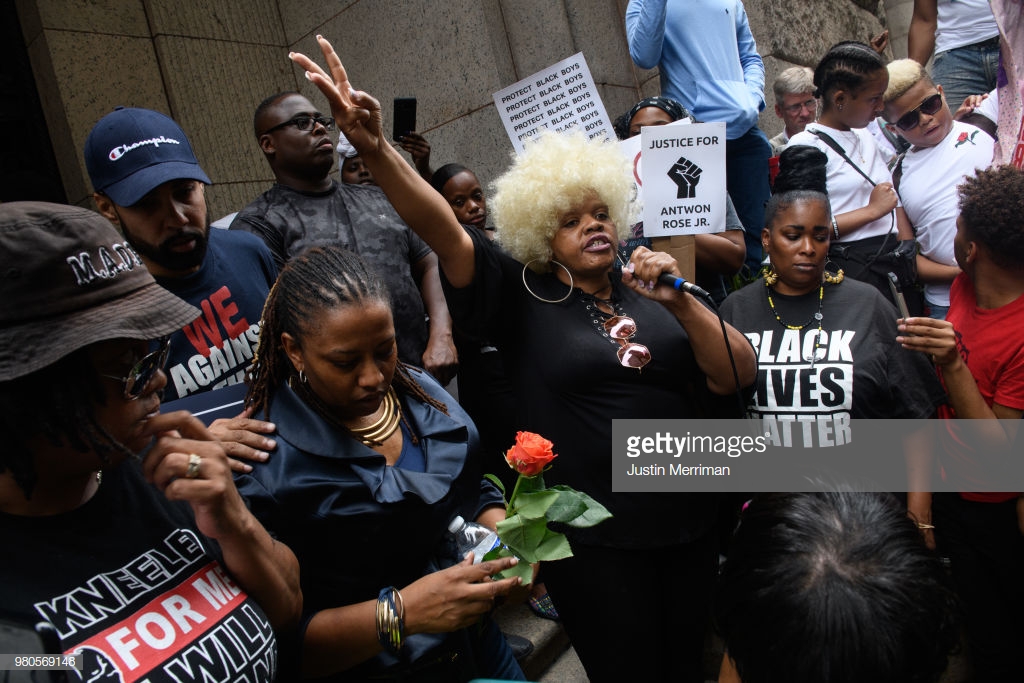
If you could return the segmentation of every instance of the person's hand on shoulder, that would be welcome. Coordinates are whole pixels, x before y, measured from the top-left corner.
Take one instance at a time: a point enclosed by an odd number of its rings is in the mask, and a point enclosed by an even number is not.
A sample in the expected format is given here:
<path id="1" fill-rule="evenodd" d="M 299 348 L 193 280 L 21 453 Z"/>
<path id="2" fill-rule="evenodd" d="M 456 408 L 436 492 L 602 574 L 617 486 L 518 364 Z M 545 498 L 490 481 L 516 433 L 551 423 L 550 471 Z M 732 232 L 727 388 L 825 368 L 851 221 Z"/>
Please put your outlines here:
<path id="1" fill-rule="evenodd" d="M 252 418 L 252 408 L 247 408 L 235 418 L 221 418 L 214 421 L 208 428 L 209 432 L 221 442 L 229 459 L 229 465 L 234 472 L 246 473 L 252 471 L 252 466 L 242 461 L 265 462 L 269 457 L 269 452 L 276 448 L 276 441 L 265 436 L 276 432 L 276 426 L 272 423 Z"/>
<path id="2" fill-rule="evenodd" d="M 153 484 L 170 500 L 183 500 L 191 505 L 200 531 L 207 536 L 217 539 L 226 534 L 234 533 L 247 523 L 250 516 L 233 482 L 231 468 L 224 446 L 206 428 L 200 420 L 185 410 L 155 416 L 148 421 L 146 428 L 158 438 L 143 460 L 143 473 L 146 480 Z"/>

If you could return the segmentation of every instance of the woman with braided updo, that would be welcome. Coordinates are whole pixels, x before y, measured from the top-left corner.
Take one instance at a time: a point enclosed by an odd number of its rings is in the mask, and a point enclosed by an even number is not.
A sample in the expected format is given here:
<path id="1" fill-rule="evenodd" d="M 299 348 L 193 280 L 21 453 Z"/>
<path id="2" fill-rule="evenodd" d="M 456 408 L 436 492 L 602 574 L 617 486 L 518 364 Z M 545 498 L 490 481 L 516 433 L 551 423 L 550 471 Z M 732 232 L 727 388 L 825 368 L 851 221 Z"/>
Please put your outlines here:
<path id="1" fill-rule="evenodd" d="M 764 421 L 765 431 L 778 436 L 787 422 L 808 415 L 831 425 L 830 433 L 840 433 L 852 418 L 928 418 L 945 397 L 924 354 L 907 352 L 896 343 L 898 310 L 869 285 L 844 276 L 844 271 L 826 267 L 831 237 L 831 209 L 826 187 L 826 154 L 812 147 L 789 145 L 780 156 L 780 170 L 773 195 L 766 208 L 762 245 L 771 262 L 763 278 L 730 295 L 722 305 L 722 315 L 748 337 L 759 351 L 758 383 L 747 407 L 750 416 Z"/>
<path id="2" fill-rule="evenodd" d="M 237 480 L 255 515 L 299 556 L 305 610 L 299 634 L 302 675 L 342 681 L 397 677 L 407 680 L 467 680 L 478 676 L 520 680 L 523 676 L 500 632 L 486 616 L 498 598 L 517 585 L 518 579 L 484 580 L 514 563 L 509 558 L 476 564 L 452 558 L 445 545 L 447 527 L 456 515 L 493 527 L 504 515 L 503 499 L 495 487 L 482 480 L 478 461 L 479 435 L 468 416 L 428 373 L 399 362 L 389 295 L 383 282 L 352 252 L 333 245 L 313 248 L 292 259 L 283 269 L 265 304 L 260 344 L 253 364 L 247 405 L 277 426 L 278 453 Z"/>
<path id="3" fill-rule="evenodd" d="M 815 94 L 822 102 L 819 119 L 791 138 L 789 144 L 814 146 L 826 154 L 828 192 L 834 214 L 830 221 L 831 259 L 846 271 L 847 277 L 872 284 L 893 304 L 885 275 L 887 270 L 895 270 L 901 276 L 903 269 L 884 265 L 901 240 L 912 244 L 913 231 L 902 207 L 885 159 L 867 127 L 883 110 L 883 95 L 888 84 L 888 71 L 879 54 L 867 44 L 854 41 L 845 41 L 832 46 L 815 68 L 813 79 Z M 913 314 L 919 299 L 911 289 L 908 274 L 906 295 Z"/>

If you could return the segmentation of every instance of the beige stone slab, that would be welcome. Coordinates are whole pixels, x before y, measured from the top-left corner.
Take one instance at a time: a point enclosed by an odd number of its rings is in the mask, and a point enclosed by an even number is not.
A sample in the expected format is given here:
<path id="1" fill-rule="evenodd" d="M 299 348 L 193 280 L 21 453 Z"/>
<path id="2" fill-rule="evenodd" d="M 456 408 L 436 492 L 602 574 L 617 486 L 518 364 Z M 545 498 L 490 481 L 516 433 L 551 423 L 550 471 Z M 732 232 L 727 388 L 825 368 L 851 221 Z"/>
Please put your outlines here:
<path id="1" fill-rule="evenodd" d="M 39 11 L 38 3 L 33 0 L 15 0 L 16 13 L 21 27 L 22 35 L 26 45 L 31 45 L 41 34 L 43 30 L 42 21 Z"/>
<path id="2" fill-rule="evenodd" d="M 72 2 L 65 0 L 34 0 L 33 5 L 37 13 L 39 25 L 42 29 L 55 29 L 93 32 L 113 36 L 121 35 L 132 36 L 149 36 L 149 29 L 145 11 L 142 2 L 119 0 L 80 0 Z M 19 15 L 21 13 L 24 2 L 19 2 Z"/>
<path id="3" fill-rule="evenodd" d="M 588 0 L 566 0 L 565 5 L 576 51 L 583 51 L 595 82 L 625 86 L 636 86 L 636 76 L 631 66 L 631 61 L 625 35 L 624 15 L 620 14 L 617 2 Z"/>
<path id="4" fill-rule="evenodd" d="M 271 94 L 298 88 L 297 78 L 283 48 L 218 41 L 166 36 L 156 39 L 157 52 L 165 70 L 164 77 L 172 115 L 185 130 L 203 168 L 215 184 L 220 183 L 257 180 L 268 176 L 268 168 L 255 140 L 252 125 L 253 113 L 258 103 Z"/>
<path id="5" fill-rule="evenodd" d="M 306 0 L 278 0 L 276 4 L 280 15 L 287 43 L 294 49 L 297 42 L 304 38 L 311 38 L 319 32 L 331 39 L 322 28 L 324 24 L 334 19 L 346 20 L 344 15 L 353 5 L 364 4 L 364 11 L 368 10 L 376 18 L 383 19 L 383 15 L 390 14 L 406 2 L 394 3 L 384 0 L 371 0 L 365 3 L 358 0 L 321 0 L 317 2 Z M 367 24 L 362 30 L 372 31 Z M 302 45 L 300 49 L 307 49 Z"/>
<path id="6" fill-rule="evenodd" d="M 84 32 L 48 31 L 31 45 L 30 54 L 54 149 L 69 201 L 77 203 L 92 193 L 82 155 L 86 137 L 95 123 L 118 105 L 142 107 L 168 112 L 168 104 L 163 92 L 160 74 L 151 41 L 146 38 L 119 37 L 116 41 L 107 36 Z M 129 64 L 132 68 L 118 68 Z"/>
<path id="7" fill-rule="evenodd" d="M 154 36 L 169 35 L 184 37 L 205 38 L 282 46 L 286 44 L 284 31 L 278 15 L 276 0 L 218 0 L 214 2 L 184 2 L 180 0 L 145 0 L 145 5 Z"/>
<path id="8" fill-rule="evenodd" d="M 486 24 L 490 16 L 488 4 L 465 0 L 451 0 L 445 12 L 432 12 L 430 3 L 420 0 L 416 2 L 405 2 L 388 11 L 383 11 L 378 3 L 359 3 L 319 28 L 338 51 L 356 87 L 368 91 L 382 102 L 385 129 L 390 131 L 392 119 L 392 101 L 394 97 L 417 97 L 417 128 L 425 130 L 470 113 L 491 102 L 491 93 L 507 85 L 500 77 L 509 71 L 507 51 L 500 45 L 496 48 Z M 311 40 L 301 48 L 316 49 Z M 386 64 L 382 64 L 381 55 L 388 55 Z"/>
<path id="9" fill-rule="evenodd" d="M 865 42 L 882 31 L 881 22 L 876 16 L 862 9 L 849 0 L 816 0 L 812 2 L 749 2 L 745 4 L 753 35 L 757 43 L 759 53 L 763 56 L 770 56 L 796 64 L 807 64 L 813 68 L 832 45 L 843 40 L 860 40 Z"/>
<path id="10" fill-rule="evenodd" d="M 536 2 L 532 0 L 501 0 L 500 4 L 517 74 L 517 80 L 527 76 L 583 50 L 590 61 L 589 53 L 603 48 L 598 45 L 580 46 L 574 41 L 573 30 L 564 2 Z"/>

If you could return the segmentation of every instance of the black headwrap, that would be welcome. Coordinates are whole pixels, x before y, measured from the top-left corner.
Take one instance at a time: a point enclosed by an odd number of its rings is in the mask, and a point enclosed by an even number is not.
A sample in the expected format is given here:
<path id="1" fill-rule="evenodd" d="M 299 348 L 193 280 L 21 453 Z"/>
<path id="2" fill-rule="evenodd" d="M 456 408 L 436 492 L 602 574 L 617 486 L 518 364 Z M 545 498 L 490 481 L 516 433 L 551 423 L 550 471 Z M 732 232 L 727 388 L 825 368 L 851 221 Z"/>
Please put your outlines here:
<path id="1" fill-rule="evenodd" d="M 671 117 L 673 121 L 678 121 L 684 118 L 688 118 L 693 122 L 697 121 L 690 112 L 678 102 L 669 98 L 657 96 L 647 98 L 639 102 L 628 112 L 627 127 L 634 117 L 641 109 L 649 107 L 656 107 L 664 111 Z"/>

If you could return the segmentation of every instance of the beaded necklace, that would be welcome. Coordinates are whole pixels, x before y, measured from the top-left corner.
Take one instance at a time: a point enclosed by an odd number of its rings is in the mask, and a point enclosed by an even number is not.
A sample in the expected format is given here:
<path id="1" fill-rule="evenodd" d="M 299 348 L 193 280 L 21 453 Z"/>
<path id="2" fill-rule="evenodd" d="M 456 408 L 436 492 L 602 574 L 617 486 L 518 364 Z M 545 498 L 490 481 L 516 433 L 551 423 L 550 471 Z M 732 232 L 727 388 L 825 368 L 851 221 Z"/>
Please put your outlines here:
<path id="1" fill-rule="evenodd" d="M 810 357 L 804 356 L 803 360 L 810 362 L 812 366 L 816 361 L 821 360 L 818 354 L 822 334 L 823 316 L 822 311 L 824 287 L 824 281 L 819 288 L 818 306 L 816 311 L 808 321 L 801 325 L 793 325 L 786 323 L 781 319 L 772 297 L 772 290 L 771 286 L 767 286 L 767 296 L 769 305 L 776 321 L 786 329 L 798 331 L 802 330 L 816 320 L 818 324 L 815 334 L 815 340 L 813 349 L 810 354 Z"/>

